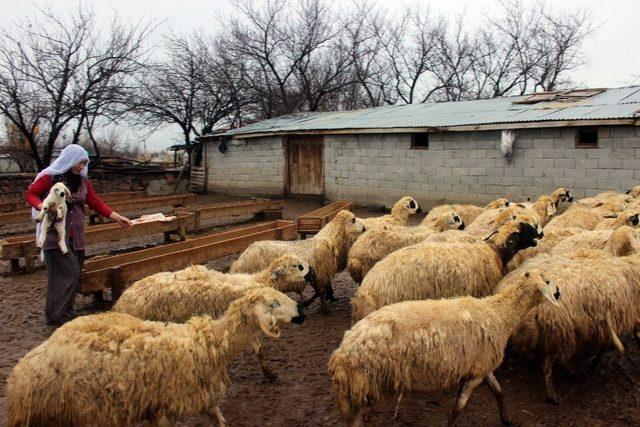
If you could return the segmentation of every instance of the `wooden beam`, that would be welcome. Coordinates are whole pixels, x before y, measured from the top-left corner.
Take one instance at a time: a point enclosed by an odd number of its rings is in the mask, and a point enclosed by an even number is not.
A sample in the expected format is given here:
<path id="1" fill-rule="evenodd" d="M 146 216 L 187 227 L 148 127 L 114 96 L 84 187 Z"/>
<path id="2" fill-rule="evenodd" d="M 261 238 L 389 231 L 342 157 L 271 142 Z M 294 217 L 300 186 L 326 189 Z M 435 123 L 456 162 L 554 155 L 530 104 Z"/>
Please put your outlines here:
<path id="1" fill-rule="evenodd" d="M 304 235 L 309 234 L 315 234 L 330 221 L 336 216 L 339 211 L 345 209 L 352 210 L 354 202 L 346 200 L 340 200 L 303 215 L 297 219 L 298 229 L 299 233 Z"/>
<path id="2" fill-rule="evenodd" d="M 297 238 L 297 228 L 295 223 L 287 221 L 275 221 L 269 223 L 216 234 L 200 238 L 154 248 L 87 262 L 82 275 L 81 293 L 86 294 L 139 280 L 154 273 L 165 271 L 174 271 L 195 264 L 201 264 L 220 257 L 238 253 L 245 249 L 252 243 L 259 240 L 275 239 L 291 240 Z M 113 282 L 113 269 L 118 269 L 118 283 Z"/>

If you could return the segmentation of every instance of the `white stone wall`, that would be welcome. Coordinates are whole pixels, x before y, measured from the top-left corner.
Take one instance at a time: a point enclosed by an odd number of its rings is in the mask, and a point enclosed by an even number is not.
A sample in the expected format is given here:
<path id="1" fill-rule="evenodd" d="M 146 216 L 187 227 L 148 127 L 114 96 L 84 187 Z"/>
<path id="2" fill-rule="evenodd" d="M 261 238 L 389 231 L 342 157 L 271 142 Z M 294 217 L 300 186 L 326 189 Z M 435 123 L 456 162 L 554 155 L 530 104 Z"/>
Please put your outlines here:
<path id="1" fill-rule="evenodd" d="M 218 149 L 219 142 L 208 142 L 206 147 L 207 177 L 208 191 L 228 194 L 243 195 L 267 195 L 282 196 L 284 188 L 284 158 L 282 138 L 278 137 L 246 139 L 242 142 L 227 142 L 227 152 L 223 154 Z"/>

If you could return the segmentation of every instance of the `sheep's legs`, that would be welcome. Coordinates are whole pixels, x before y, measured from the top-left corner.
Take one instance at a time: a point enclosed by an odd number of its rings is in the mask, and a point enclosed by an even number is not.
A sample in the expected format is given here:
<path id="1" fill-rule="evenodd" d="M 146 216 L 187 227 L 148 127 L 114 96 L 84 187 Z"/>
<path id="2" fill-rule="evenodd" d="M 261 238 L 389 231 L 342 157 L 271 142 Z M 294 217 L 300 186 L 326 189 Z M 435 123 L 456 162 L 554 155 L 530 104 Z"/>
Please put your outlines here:
<path id="1" fill-rule="evenodd" d="M 267 365 L 266 359 L 262 350 L 260 341 L 256 339 L 252 342 L 252 346 L 258 358 L 261 368 L 263 374 L 268 381 L 272 382 L 277 379 L 277 375 L 271 371 Z"/>
<path id="2" fill-rule="evenodd" d="M 553 367 L 555 359 L 551 357 L 545 357 L 543 362 L 542 369 L 543 373 L 547 399 L 552 403 L 559 404 L 559 400 L 553 384 L 552 376 L 553 372 Z"/>
<path id="3" fill-rule="evenodd" d="M 217 405 L 210 409 L 210 410 L 208 415 L 212 421 L 217 422 L 218 425 L 222 427 L 226 427 L 227 426 L 226 422 L 218 405 Z"/>
<path id="4" fill-rule="evenodd" d="M 483 381 L 483 377 L 478 378 L 474 378 L 466 381 L 461 381 L 459 390 L 453 410 L 448 421 L 448 426 L 454 426 L 461 411 L 465 406 L 471 394 L 476 387 Z"/>
<path id="5" fill-rule="evenodd" d="M 495 377 L 493 373 L 489 373 L 484 379 L 491 391 L 497 402 L 501 420 L 503 424 L 510 425 L 512 424 L 508 417 L 503 395 L 501 388 Z"/>

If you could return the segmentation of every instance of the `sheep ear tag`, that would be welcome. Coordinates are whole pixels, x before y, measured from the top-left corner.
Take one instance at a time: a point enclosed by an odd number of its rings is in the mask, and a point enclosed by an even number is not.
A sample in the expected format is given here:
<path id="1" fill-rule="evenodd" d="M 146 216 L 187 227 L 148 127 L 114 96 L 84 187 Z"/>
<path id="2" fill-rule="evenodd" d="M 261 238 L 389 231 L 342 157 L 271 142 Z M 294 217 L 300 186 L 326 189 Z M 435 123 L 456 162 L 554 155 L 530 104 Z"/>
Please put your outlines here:
<path id="1" fill-rule="evenodd" d="M 260 304 L 255 306 L 253 310 L 254 315 L 262 331 L 268 336 L 272 338 L 279 338 L 281 333 L 278 323 L 275 317 L 270 313 Z"/>

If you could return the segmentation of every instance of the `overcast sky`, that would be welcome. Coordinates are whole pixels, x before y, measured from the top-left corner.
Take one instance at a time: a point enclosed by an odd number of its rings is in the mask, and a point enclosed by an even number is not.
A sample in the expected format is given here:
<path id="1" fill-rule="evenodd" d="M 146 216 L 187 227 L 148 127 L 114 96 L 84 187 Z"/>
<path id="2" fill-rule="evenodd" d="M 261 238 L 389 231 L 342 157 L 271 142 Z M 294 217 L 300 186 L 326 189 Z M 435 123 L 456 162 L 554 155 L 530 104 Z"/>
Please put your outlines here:
<path id="1" fill-rule="evenodd" d="M 637 48 L 640 37 L 640 0 L 554 0 L 546 3 L 555 9 L 571 8 L 578 5 L 588 8 L 601 26 L 595 34 L 584 46 L 584 53 L 587 64 L 571 74 L 572 79 L 580 86 L 591 87 L 613 87 L 640 83 L 640 53 Z M 198 29 L 215 32 L 218 26 L 217 16 L 232 13 L 233 7 L 230 0 L 84 0 L 99 16 L 112 17 L 115 10 L 119 16 L 132 21 L 144 18 L 167 22 L 159 30 L 170 29 L 177 34 L 185 34 Z M 473 27 L 482 20 L 482 14 L 499 8 L 499 0 L 418 0 L 417 2 L 445 14 L 458 14 L 463 12 Z M 48 2 L 23 0 L 1 0 L 0 27 L 7 27 L 22 18 L 33 14 L 33 4 L 50 4 L 61 14 L 78 6 L 78 0 L 57 0 Z M 180 140 L 179 132 L 167 129 L 146 138 L 149 149 L 157 149 L 169 146 Z M 133 132 L 123 136 L 129 138 L 141 138 Z M 391 4 L 392 0 L 387 0 L 386 4 Z"/>

